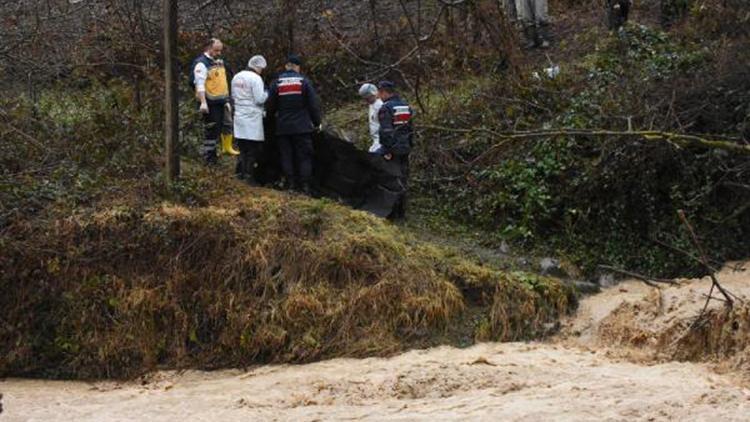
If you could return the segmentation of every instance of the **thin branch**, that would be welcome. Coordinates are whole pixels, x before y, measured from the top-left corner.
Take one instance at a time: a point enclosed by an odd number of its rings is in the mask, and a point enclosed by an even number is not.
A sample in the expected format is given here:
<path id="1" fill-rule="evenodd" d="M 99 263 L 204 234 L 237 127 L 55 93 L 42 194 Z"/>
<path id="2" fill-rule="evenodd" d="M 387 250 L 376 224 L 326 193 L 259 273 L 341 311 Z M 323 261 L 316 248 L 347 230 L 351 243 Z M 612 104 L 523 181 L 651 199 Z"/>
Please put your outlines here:
<path id="1" fill-rule="evenodd" d="M 599 265 L 599 268 L 615 272 L 631 277 L 635 278 L 645 283 L 650 286 L 655 287 L 659 287 L 654 283 L 659 283 L 673 285 L 679 284 L 673 280 L 654 278 L 630 271 L 607 265 Z"/>
<path id="2" fill-rule="evenodd" d="M 689 252 L 670 244 L 653 237 L 648 238 L 655 243 L 668 249 L 682 254 L 686 257 L 699 264 L 703 265 L 702 260 Z M 719 272 L 715 267 L 711 266 L 709 271 L 715 272 Z M 712 260 L 714 264 L 718 264 L 721 265 L 721 263 L 715 260 Z"/>
<path id="3" fill-rule="evenodd" d="M 598 129 L 559 129 L 503 132 L 481 127 L 472 129 L 458 128 L 452 128 L 434 125 L 419 125 L 420 129 L 436 130 L 445 132 L 469 134 L 476 133 L 484 133 L 498 139 L 523 139 L 560 136 L 580 136 L 603 137 L 613 136 L 639 138 L 651 141 L 659 141 L 668 142 L 678 146 L 697 146 L 724 150 L 744 155 L 750 155 L 750 145 L 744 145 L 731 142 L 708 139 L 694 135 L 657 131 L 621 131 Z"/>
<path id="4" fill-rule="evenodd" d="M 684 211 L 679 209 L 678 214 L 680 219 L 686 227 L 697 250 L 702 262 L 706 269 L 708 269 L 710 273 L 710 277 L 712 281 L 712 289 L 714 287 L 719 290 L 726 300 L 727 307 L 732 308 L 734 304 L 734 301 L 731 296 L 718 281 L 714 273 L 711 269 L 707 256 L 693 228 L 689 222 Z"/>

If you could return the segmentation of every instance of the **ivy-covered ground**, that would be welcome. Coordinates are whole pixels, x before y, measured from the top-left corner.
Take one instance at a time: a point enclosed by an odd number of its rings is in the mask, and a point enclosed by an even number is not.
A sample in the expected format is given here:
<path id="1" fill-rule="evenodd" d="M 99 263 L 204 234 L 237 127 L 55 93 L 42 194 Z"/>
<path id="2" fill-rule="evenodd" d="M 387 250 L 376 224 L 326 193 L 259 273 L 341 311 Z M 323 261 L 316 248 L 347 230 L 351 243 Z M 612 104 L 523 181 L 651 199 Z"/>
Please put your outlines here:
<path id="1" fill-rule="evenodd" d="M 614 266 L 657 276 L 683 276 L 706 271 L 695 258 L 696 251 L 677 212 L 683 209 L 712 258 L 717 262 L 744 257 L 750 249 L 750 160 L 745 154 L 669 141 L 668 137 L 630 136 L 628 131 L 660 131 L 701 136 L 713 140 L 744 144 L 750 135 L 750 57 L 747 39 L 710 38 L 633 24 L 618 34 L 604 34 L 594 29 L 576 35 L 579 44 L 592 45 L 585 55 L 558 63 L 560 75 L 549 79 L 544 69 L 553 65 L 546 58 L 525 67 L 520 80 L 502 75 L 463 82 L 442 99 L 437 98 L 434 110 L 418 121 L 422 125 L 415 159 L 413 187 L 419 192 L 412 208 L 418 226 L 432 227 L 459 226 L 458 232 L 469 233 L 490 248 L 497 248 L 505 241 L 528 253 L 557 256 L 591 277 L 600 272 L 599 265 Z M 558 131 L 564 133 L 523 136 L 523 132 Z M 599 135 L 603 129 L 623 134 Z M 501 135 L 509 132 L 521 133 L 517 138 Z"/>

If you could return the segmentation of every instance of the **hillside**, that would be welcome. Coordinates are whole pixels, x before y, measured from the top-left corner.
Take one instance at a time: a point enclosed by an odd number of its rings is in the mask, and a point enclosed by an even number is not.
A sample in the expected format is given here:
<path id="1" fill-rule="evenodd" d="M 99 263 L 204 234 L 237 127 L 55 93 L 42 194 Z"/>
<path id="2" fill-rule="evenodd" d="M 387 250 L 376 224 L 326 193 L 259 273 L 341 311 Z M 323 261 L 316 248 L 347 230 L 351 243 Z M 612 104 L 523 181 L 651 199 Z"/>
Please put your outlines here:
<path id="1" fill-rule="evenodd" d="M 613 330 L 603 353 L 648 346 L 656 349 L 646 362 L 663 365 L 654 369 L 586 355 L 564 323 L 585 295 L 615 284 L 627 272 L 647 281 L 703 277 L 749 255 L 750 238 L 750 9 L 745 1 L 697 1 L 669 25 L 662 26 L 657 2 L 637 2 L 631 21 L 619 33 L 605 30 L 599 2 L 552 1 L 553 41 L 550 50 L 523 50 L 519 32 L 497 1 L 263 2 L 263 8 L 250 3 L 182 1 L 179 61 L 185 66 L 208 35 L 225 39 L 227 63 L 240 69 L 251 55 L 262 51 L 269 58 L 268 78 L 279 71 L 289 50 L 303 53 L 307 72 L 325 102 L 325 123 L 351 134 L 359 147 L 366 146 L 366 107 L 355 94 L 361 82 L 392 79 L 416 111 L 417 142 L 411 157 L 410 203 L 406 222 L 392 223 L 345 206 L 334 199 L 306 197 L 271 186 L 253 188 L 232 177 L 234 160 L 224 155 L 215 169 L 201 165 L 201 121 L 186 82 L 181 84 L 180 121 L 182 175 L 170 184 L 164 174 L 163 80 L 158 2 L 27 2 L 3 8 L 0 84 L 15 95 L 0 97 L 0 292 L 0 376 L 85 380 L 132 380 L 159 371 L 212 370 L 309 363 L 338 358 L 384 358 L 363 362 L 374 373 L 417 362 L 405 384 L 380 383 L 385 394 L 323 383 L 318 392 L 294 402 L 295 385 L 285 384 L 288 408 L 296 409 L 344 389 L 367 404 L 380 399 L 402 406 L 391 390 L 403 387 L 411 401 L 453 393 L 504 396 L 523 389 L 522 374 L 497 392 L 466 387 L 497 383 L 500 360 L 528 369 L 543 360 L 547 366 L 524 373 L 536 382 L 531 396 L 546 388 L 545 375 L 576 398 L 610 376 L 624 384 L 634 370 L 640 383 L 623 391 L 613 384 L 604 407 L 618 403 L 612 395 L 639 392 L 654 410 L 632 417 L 679 418 L 695 410 L 710 414 L 717 400 L 744 401 L 735 381 L 722 377 L 717 393 L 708 366 L 663 362 L 720 360 L 742 369 L 747 356 L 745 278 L 731 287 L 741 298 L 709 297 L 710 312 L 702 314 L 695 298 L 713 294 L 700 282 L 672 297 L 685 314 L 675 315 L 663 309 L 662 294 L 619 307 L 608 322 Z M 689 400 L 694 406 L 663 415 L 648 378 L 664 376 L 672 384 L 688 383 L 697 372 L 696 393 L 677 394 L 671 401 Z M 579 364 L 612 368 L 574 390 L 564 381 Z M 361 360 L 289 368 L 290 375 L 351 369 Z M 478 343 L 540 341 L 561 334 L 552 345 L 486 345 Z M 24 383 L 9 383 L 14 400 L 28 393 Z M 462 366 L 422 361 L 431 358 L 470 362 Z M 650 327 L 643 315 L 656 317 L 667 328 Z M 622 298 L 617 286 L 600 298 Z M 457 407 L 470 398 L 451 396 Z M 442 414 L 429 408 L 422 416 Z"/>

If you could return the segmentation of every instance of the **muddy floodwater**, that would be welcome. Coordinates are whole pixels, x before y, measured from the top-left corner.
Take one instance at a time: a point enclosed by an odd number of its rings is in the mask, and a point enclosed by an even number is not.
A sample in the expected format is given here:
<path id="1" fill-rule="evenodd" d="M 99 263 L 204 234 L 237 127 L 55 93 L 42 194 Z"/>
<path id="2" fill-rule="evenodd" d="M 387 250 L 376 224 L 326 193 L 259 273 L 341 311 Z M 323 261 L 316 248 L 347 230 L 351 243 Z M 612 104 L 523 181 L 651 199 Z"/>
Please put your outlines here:
<path id="1" fill-rule="evenodd" d="M 714 362 L 692 363 L 655 360 L 602 343 L 597 333 L 600 324 L 624 301 L 637 301 L 658 294 L 661 313 L 654 321 L 655 327 L 699 310 L 708 280 L 694 280 L 654 293 L 653 288 L 632 280 L 583 301 L 578 315 L 565 322 L 562 335 L 545 343 L 482 344 L 466 349 L 445 347 L 409 352 L 389 359 L 341 359 L 300 366 L 265 366 L 245 371 L 193 372 L 159 372 L 140 382 L 58 382 L 10 379 L 0 382 L 4 408 L 0 422 L 33 421 L 376 421 L 388 420 L 411 421 L 744 421 L 750 420 L 750 389 L 741 367 L 721 366 Z M 720 274 L 728 287 L 741 298 L 750 293 L 750 273 L 734 271 Z"/>

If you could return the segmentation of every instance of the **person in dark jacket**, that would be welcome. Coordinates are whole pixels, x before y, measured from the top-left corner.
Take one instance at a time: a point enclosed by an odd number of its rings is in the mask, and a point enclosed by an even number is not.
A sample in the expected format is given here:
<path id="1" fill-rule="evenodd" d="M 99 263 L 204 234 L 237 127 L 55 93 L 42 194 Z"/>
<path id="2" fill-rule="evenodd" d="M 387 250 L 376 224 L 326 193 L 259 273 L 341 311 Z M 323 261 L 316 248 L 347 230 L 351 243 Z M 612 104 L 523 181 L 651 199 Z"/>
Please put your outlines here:
<path id="1" fill-rule="evenodd" d="M 400 192 L 399 199 L 394 207 L 393 213 L 388 217 L 392 219 L 401 219 L 405 218 L 408 179 L 409 175 L 409 158 L 413 145 L 414 130 L 412 120 L 414 113 L 412 109 L 396 92 L 394 83 L 388 81 L 382 81 L 378 84 L 379 96 L 383 103 L 379 113 L 381 153 L 384 159 L 396 165 L 399 169 L 398 188 Z"/>
<path id="2" fill-rule="evenodd" d="M 190 82 L 195 92 L 195 97 L 199 104 L 199 110 L 203 116 L 204 128 L 204 140 L 202 153 L 207 164 L 212 165 L 217 163 L 217 144 L 222 132 L 225 112 L 231 112 L 229 85 L 229 81 L 226 67 L 220 57 L 224 47 L 220 40 L 212 38 L 204 46 L 204 52 L 192 62 L 190 77 Z"/>
<path id="3" fill-rule="evenodd" d="M 281 157 L 281 166 L 286 179 L 286 187 L 291 183 L 293 188 L 300 190 L 304 193 L 309 194 L 313 168 L 313 143 L 312 136 L 313 132 L 319 131 L 322 119 L 320 103 L 316 93 L 310 81 L 300 73 L 302 64 L 301 58 L 296 55 L 290 55 L 287 60 L 285 72 L 281 73 L 271 86 L 266 106 L 270 117 L 275 117 L 276 126 L 275 131 Z"/>
<path id="4" fill-rule="evenodd" d="M 607 0 L 606 4 L 607 6 L 608 28 L 612 31 L 618 31 L 625 25 L 628 20 L 629 14 L 632 4 L 632 0 Z"/>

